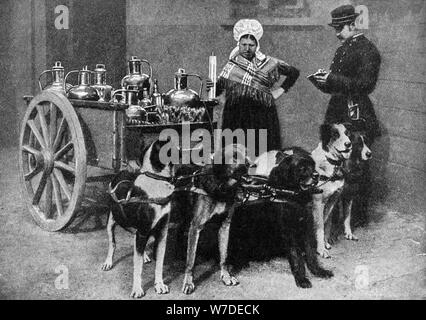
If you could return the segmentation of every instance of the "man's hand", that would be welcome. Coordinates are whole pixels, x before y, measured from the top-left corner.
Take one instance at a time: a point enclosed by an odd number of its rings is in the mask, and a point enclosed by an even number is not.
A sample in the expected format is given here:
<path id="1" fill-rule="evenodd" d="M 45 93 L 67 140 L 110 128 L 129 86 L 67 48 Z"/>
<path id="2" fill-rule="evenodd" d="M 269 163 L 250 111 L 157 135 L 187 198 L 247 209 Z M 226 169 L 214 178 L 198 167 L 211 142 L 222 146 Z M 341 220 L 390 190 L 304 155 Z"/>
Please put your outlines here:
<path id="1" fill-rule="evenodd" d="M 283 88 L 280 87 L 276 89 L 271 91 L 271 93 L 272 95 L 275 100 L 277 99 L 285 92 Z"/>
<path id="2" fill-rule="evenodd" d="M 314 79 L 320 84 L 325 84 L 330 73 L 328 72 L 324 72 L 326 73 L 321 73 L 314 75 Z"/>

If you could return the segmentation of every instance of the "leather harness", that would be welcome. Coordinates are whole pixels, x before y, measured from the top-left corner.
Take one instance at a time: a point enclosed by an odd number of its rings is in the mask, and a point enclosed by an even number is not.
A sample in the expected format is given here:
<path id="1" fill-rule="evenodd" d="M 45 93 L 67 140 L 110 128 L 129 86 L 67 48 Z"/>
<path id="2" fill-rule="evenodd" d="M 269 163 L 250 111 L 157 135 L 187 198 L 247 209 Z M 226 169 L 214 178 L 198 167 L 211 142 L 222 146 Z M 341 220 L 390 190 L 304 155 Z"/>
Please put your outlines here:
<path id="1" fill-rule="evenodd" d="M 273 187 L 268 185 L 266 177 L 254 175 L 250 175 L 249 178 L 252 183 L 242 183 L 243 195 L 242 205 L 250 201 L 265 200 L 271 202 L 285 202 L 291 203 L 295 202 L 287 198 L 299 195 L 301 191 L 296 191 Z M 134 189 L 134 181 L 128 180 L 122 180 L 113 187 L 112 188 L 111 182 L 108 187 L 108 192 L 115 203 L 116 202 L 123 210 L 123 205 L 135 203 L 142 204 L 155 204 L 163 206 L 171 201 L 171 195 L 166 197 L 148 198 L 131 195 Z M 189 179 L 188 183 L 175 189 L 174 192 L 179 191 L 185 191 L 205 195 L 209 195 L 206 191 L 200 188 L 195 187 L 193 178 L 197 176 L 209 175 L 212 173 L 203 173 L 197 171 L 192 174 L 175 177 L 167 177 L 151 172 L 142 172 L 141 174 L 153 179 L 167 182 L 174 185 L 182 180 Z M 124 199 L 119 199 L 115 193 L 117 189 L 122 183 L 132 183 Z M 320 193 L 322 191 L 314 187 L 309 191 L 313 193 Z"/>

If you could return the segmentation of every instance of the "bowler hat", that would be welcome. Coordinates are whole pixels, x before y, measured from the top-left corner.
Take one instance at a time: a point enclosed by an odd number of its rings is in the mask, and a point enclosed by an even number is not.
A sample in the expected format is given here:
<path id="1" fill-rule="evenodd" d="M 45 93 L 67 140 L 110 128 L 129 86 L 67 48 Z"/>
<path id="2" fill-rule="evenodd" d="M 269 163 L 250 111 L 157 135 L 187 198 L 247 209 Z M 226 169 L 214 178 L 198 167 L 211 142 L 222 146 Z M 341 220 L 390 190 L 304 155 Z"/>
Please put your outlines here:
<path id="1" fill-rule="evenodd" d="M 331 11 L 332 22 L 328 24 L 333 27 L 337 26 L 341 26 L 350 23 L 354 22 L 356 18 L 360 14 L 355 12 L 355 8 L 351 5 L 343 5 Z"/>

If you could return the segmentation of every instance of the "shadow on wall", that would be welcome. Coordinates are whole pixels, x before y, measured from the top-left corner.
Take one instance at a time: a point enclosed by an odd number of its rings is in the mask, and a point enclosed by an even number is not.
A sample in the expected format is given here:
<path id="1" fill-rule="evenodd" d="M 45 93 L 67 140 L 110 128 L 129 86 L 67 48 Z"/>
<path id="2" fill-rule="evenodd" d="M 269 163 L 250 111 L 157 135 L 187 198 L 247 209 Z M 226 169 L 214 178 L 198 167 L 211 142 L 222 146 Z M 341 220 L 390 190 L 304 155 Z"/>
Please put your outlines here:
<path id="1" fill-rule="evenodd" d="M 376 139 L 372 147 L 373 159 L 371 160 L 372 184 L 372 192 L 371 199 L 373 204 L 376 203 L 384 202 L 387 198 L 390 192 L 389 188 L 389 184 L 386 179 L 387 173 L 387 164 L 389 160 L 390 144 L 390 138 L 388 130 L 380 120 L 382 136 Z M 378 154 L 380 154 L 380 158 L 377 157 Z"/>

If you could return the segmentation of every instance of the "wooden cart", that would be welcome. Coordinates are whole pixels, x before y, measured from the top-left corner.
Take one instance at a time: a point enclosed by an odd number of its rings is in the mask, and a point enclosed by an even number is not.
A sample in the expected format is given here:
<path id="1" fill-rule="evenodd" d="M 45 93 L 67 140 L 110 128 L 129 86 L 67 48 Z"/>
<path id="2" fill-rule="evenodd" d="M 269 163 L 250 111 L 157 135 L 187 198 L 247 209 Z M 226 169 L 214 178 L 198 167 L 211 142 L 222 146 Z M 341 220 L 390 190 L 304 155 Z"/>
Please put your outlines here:
<path id="1" fill-rule="evenodd" d="M 125 111 L 128 106 L 122 104 L 68 99 L 63 94 L 52 91 L 43 91 L 34 97 L 27 98 L 28 106 L 21 125 L 19 151 L 19 161 L 22 196 L 35 222 L 42 228 L 49 231 L 58 231 L 69 225 L 79 210 L 84 196 L 85 187 L 87 183 L 109 178 L 121 169 L 128 160 L 136 158 L 142 144 L 149 144 L 164 128 L 174 128 L 179 131 L 181 124 L 159 125 L 127 125 Z M 213 129 L 211 120 L 204 122 L 191 123 L 191 130 L 199 128 Z"/>

